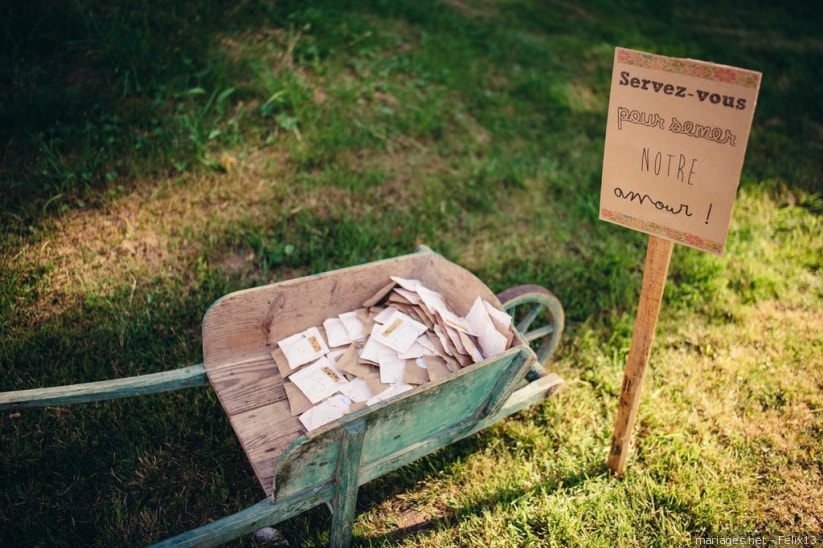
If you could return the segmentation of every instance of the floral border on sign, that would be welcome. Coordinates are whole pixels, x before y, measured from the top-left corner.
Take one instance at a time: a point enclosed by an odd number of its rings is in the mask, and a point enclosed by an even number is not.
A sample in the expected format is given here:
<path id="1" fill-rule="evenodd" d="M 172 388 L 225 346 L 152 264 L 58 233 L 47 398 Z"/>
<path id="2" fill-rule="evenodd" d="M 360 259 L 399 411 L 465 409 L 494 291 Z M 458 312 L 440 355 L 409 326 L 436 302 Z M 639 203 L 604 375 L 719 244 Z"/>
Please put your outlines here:
<path id="1" fill-rule="evenodd" d="M 632 65 L 715 81 L 734 84 L 744 87 L 755 88 L 759 87 L 760 74 L 756 72 L 708 63 L 699 61 L 668 57 L 625 49 L 618 49 L 617 60 L 621 63 Z"/>
<path id="2" fill-rule="evenodd" d="M 656 223 L 640 219 L 624 214 L 601 208 L 601 217 L 616 223 L 642 232 L 654 234 L 689 246 L 714 253 L 719 255 L 723 253 L 723 243 L 703 238 L 699 236 L 678 230 Z"/>

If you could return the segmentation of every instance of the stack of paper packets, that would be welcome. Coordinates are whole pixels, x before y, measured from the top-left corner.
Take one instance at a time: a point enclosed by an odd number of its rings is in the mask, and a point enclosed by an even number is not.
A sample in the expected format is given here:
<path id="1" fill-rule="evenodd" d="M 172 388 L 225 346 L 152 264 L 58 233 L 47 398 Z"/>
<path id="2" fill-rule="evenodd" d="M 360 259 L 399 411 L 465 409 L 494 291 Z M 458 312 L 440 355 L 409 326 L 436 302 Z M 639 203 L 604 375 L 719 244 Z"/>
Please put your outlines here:
<path id="1" fill-rule="evenodd" d="M 513 338 L 510 316 L 479 297 L 465 317 L 460 317 L 451 311 L 442 295 L 425 287 L 419 280 L 391 277 L 391 282 L 363 304 L 362 308 L 325 319 L 322 326 L 312 327 L 278 341 L 272 356 L 282 376 L 292 415 L 297 416 L 309 432 L 346 414 L 381 401 L 425 383 L 440 379 L 463 367 L 508 350 Z"/>

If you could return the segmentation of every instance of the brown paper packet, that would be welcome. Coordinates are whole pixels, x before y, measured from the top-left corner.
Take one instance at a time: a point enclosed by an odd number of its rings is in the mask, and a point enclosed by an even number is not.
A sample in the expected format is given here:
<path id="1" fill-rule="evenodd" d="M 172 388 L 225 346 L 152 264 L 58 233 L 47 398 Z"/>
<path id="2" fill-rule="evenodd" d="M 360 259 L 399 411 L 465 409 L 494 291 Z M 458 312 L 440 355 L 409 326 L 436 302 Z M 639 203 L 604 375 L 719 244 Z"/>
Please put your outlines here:
<path id="1" fill-rule="evenodd" d="M 352 402 L 351 406 L 350 407 L 349 413 L 352 413 L 364 408 L 368 406 L 367 405 L 366 402 Z"/>
<path id="2" fill-rule="evenodd" d="M 293 416 L 299 415 L 311 408 L 313 405 L 311 402 L 295 384 L 290 381 L 285 381 L 283 385 L 289 402 L 291 414 Z"/>
<path id="3" fill-rule="evenodd" d="M 425 356 L 423 359 L 426 363 L 428 375 L 430 381 L 436 381 L 451 375 L 452 372 L 443 358 L 438 356 Z"/>
<path id="4" fill-rule="evenodd" d="M 406 359 L 405 364 L 403 382 L 412 385 L 419 385 L 424 384 L 429 381 L 429 377 L 427 369 L 418 365 L 414 359 Z"/>
<path id="5" fill-rule="evenodd" d="M 376 395 L 382 392 L 391 386 L 390 385 L 381 383 L 380 379 L 379 370 L 376 374 L 363 377 L 372 393 Z"/>
<path id="6" fill-rule="evenodd" d="M 381 289 L 371 297 L 364 302 L 362 306 L 365 308 L 369 308 L 375 305 L 383 300 L 391 291 L 395 287 L 396 283 L 392 281 Z"/>
<path id="7" fill-rule="evenodd" d="M 345 373 L 358 377 L 364 377 L 373 374 L 376 370 L 375 366 L 365 364 L 360 360 L 357 346 L 353 344 L 341 355 L 337 358 L 336 363 L 337 367 Z"/>
<path id="8" fill-rule="evenodd" d="M 483 360 L 484 358 L 481 352 L 478 347 L 475 343 L 472 337 L 461 331 L 458 332 L 461 341 L 464 347 L 474 362 L 476 363 Z"/>
<path id="9" fill-rule="evenodd" d="M 271 355 L 279 371 L 282 378 L 286 378 L 293 372 L 291 369 L 287 359 L 281 348 L 278 345 L 272 352 L 271 350 Z"/>

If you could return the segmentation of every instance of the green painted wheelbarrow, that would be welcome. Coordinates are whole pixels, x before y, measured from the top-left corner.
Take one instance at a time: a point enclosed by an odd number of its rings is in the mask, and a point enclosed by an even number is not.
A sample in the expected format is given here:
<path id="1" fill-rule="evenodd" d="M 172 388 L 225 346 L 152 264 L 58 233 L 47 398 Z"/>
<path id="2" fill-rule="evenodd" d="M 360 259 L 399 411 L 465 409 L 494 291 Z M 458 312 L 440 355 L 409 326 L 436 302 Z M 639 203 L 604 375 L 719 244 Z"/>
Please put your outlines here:
<path id="1" fill-rule="evenodd" d="M 162 542 L 157 546 L 191 546 L 216 545 L 280 522 L 326 502 L 333 513 L 330 546 L 346 546 L 350 543 L 359 486 L 480 430 L 555 393 L 563 381 L 555 374 L 548 374 L 543 366 L 557 347 L 565 323 L 562 305 L 549 291 L 536 285 L 517 286 L 495 295 L 472 274 L 424 247 L 413 254 L 231 293 L 213 303 L 203 319 L 203 363 L 171 371 L 109 381 L 0 393 L 0 410 L 59 405 L 120 398 L 211 384 L 223 407 L 266 496 L 262 501 L 248 508 Z M 516 325 L 515 341 L 507 351 L 377 404 L 362 409 L 307 434 L 298 419 L 291 415 L 282 379 L 271 355 L 270 342 L 319 324 L 329 316 L 356 309 L 386 283 L 390 275 L 416 279 L 446 297 L 456 314 L 464 315 L 478 296 L 512 314 Z"/>

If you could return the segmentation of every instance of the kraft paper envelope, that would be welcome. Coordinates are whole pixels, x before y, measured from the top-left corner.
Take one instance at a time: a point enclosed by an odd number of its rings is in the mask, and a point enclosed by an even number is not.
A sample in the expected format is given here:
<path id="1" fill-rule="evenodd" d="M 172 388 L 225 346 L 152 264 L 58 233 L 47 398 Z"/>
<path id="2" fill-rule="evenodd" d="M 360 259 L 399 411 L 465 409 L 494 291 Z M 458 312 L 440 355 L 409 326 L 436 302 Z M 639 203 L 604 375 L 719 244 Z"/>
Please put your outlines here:
<path id="1" fill-rule="evenodd" d="M 396 290 L 391 292 L 387 298 L 387 302 L 393 305 L 398 304 L 403 306 L 412 304 L 412 302 L 406 298 L 406 297 L 396 291 Z"/>
<path id="2" fill-rule="evenodd" d="M 393 301 L 392 306 L 397 309 L 430 328 L 431 329 L 435 323 L 434 316 L 430 313 L 425 305 L 421 304 L 400 304 Z"/>
<path id="3" fill-rule="evenodd" d="M 377 372 L 376 367 L 360 363 L 359 351 L 355 345 L 351 345 L 346 351 L 345 353 L 337 358 L 336 363 L 338 368 L 346 373 L 359 377 L 366 377 Z"/>
<path id="4" fill-rule="evenodd" d="M 352 402 L 352 403 L 349 408 L 349 413 L 354 413 L 354 412 L 364 408 L 368 406 L 367 405 L 365 401 L 363 402 Z"/>
<path id="5" fill-rule="evenodd" d="M 373 328 L 375 322 L 375 318 L 378 314 L 382 312 L 383 308 L 381 307 L 373 307 L 368 309 L 358 309 L 358 314 L 360 318 L 363 325 L 363 329 L 366 334 L 370 333 Z"/>
<path id="6" fill-rule="evenodd" d="M 431 344 L 435 351 L 435 355 L 445 357 L 450 355 L 446 348 L 444 346 L 439 334 L 435 330 L 433 327 L 432 330 L 427 332 L 424 334 Z M 436 327 L 439 332 L 439 327 L 436 326 Z"/>
<path id="7" fill-rule="evenodd" d="M 429 378 L 430 381 L 435 381 L 449 376 L 452 372 L 447 365 L 445 360 L 441 357 L 437 356 L 426 356 L 421 359 L 425 363 Z"/>
<path id="8" fill-rule="evenodd" d="M 288 377 L 293 371 L 290 366 L 286 357 L 281 348 L 278 346 L 270 353 L 281 375 L 284 379 Z"/>
<path id="9" fill-rule="evenodd" d="M 485 358 L 480 350 L 479 350 L 472 337 L 461 331 L 458 331 L 458 334 L 461 341 L 468 354 L 475 363 L 483 360 Z"/>
<path id="10" fill-rule="evenodd" d="M 384 299 L 391 291 L 395 286 L 396 284 L 393 280 L 392 282 L 383 287 L 373 296 L 363 303 L 363 308 L 369 308 L 375 305 Z"/>
<path id="11" fill-rule="evenodd" d="M 379 370 L 377 373 L 364 377 L 363 378 L 369 387 L 370 391 L 375 395 L 378 395 L 389 388 L 390 388 L 391 384 L 385 384 L 380 381 Z"/>
<path id="12" fill-rule="evenodd" d="M 413 360 L 409 359 L 405 360 L 404 371 L 402 382 L 413 385 L 418 385 L 423 384 L 429 381 L 429 374 L 421 357 L 419 365 L 417 360 Z"/>
<path id="13" fill-rule="evenodd" d="M 443 323 L 442 322 L 439 326 L 446 335 L 449 342 L 451 343 L 451 348 L 455 351 L 452 353 L 455 357 L 468 354 L 462 343 L 459 336 L 459 331 Z"/>
<path id="14" fill-rule="evenodd" d="M 404 298 L 410 303 L 414 305 L 419 305 L 422 301 L 418 293 L 414 291 L 409 291 L 401 288 L 397 288 L 392 292 L 399 295 Z"/>
<path id="15" fill-rule="evenodd" d="M 435 325 L 433 332 L 436 338 L 430 336 L 430 340 L 436 345 L 440 344 L 438 350 L 442 349 L 443 353 L 439 352 L 440 355 L 445 356 L 454 356 L 455 350 L 451 341 L 445 331 L 444 328 L 439 325 Z"/>
<path id="16" fill-rule="evenodd" d="M 312 407 L 312 403 L 303 393 L 298 387 L 291 382 L 287 381 L 283 385 L 289 402 L 291 414 L 293 416 L 299 415 Z"/>

